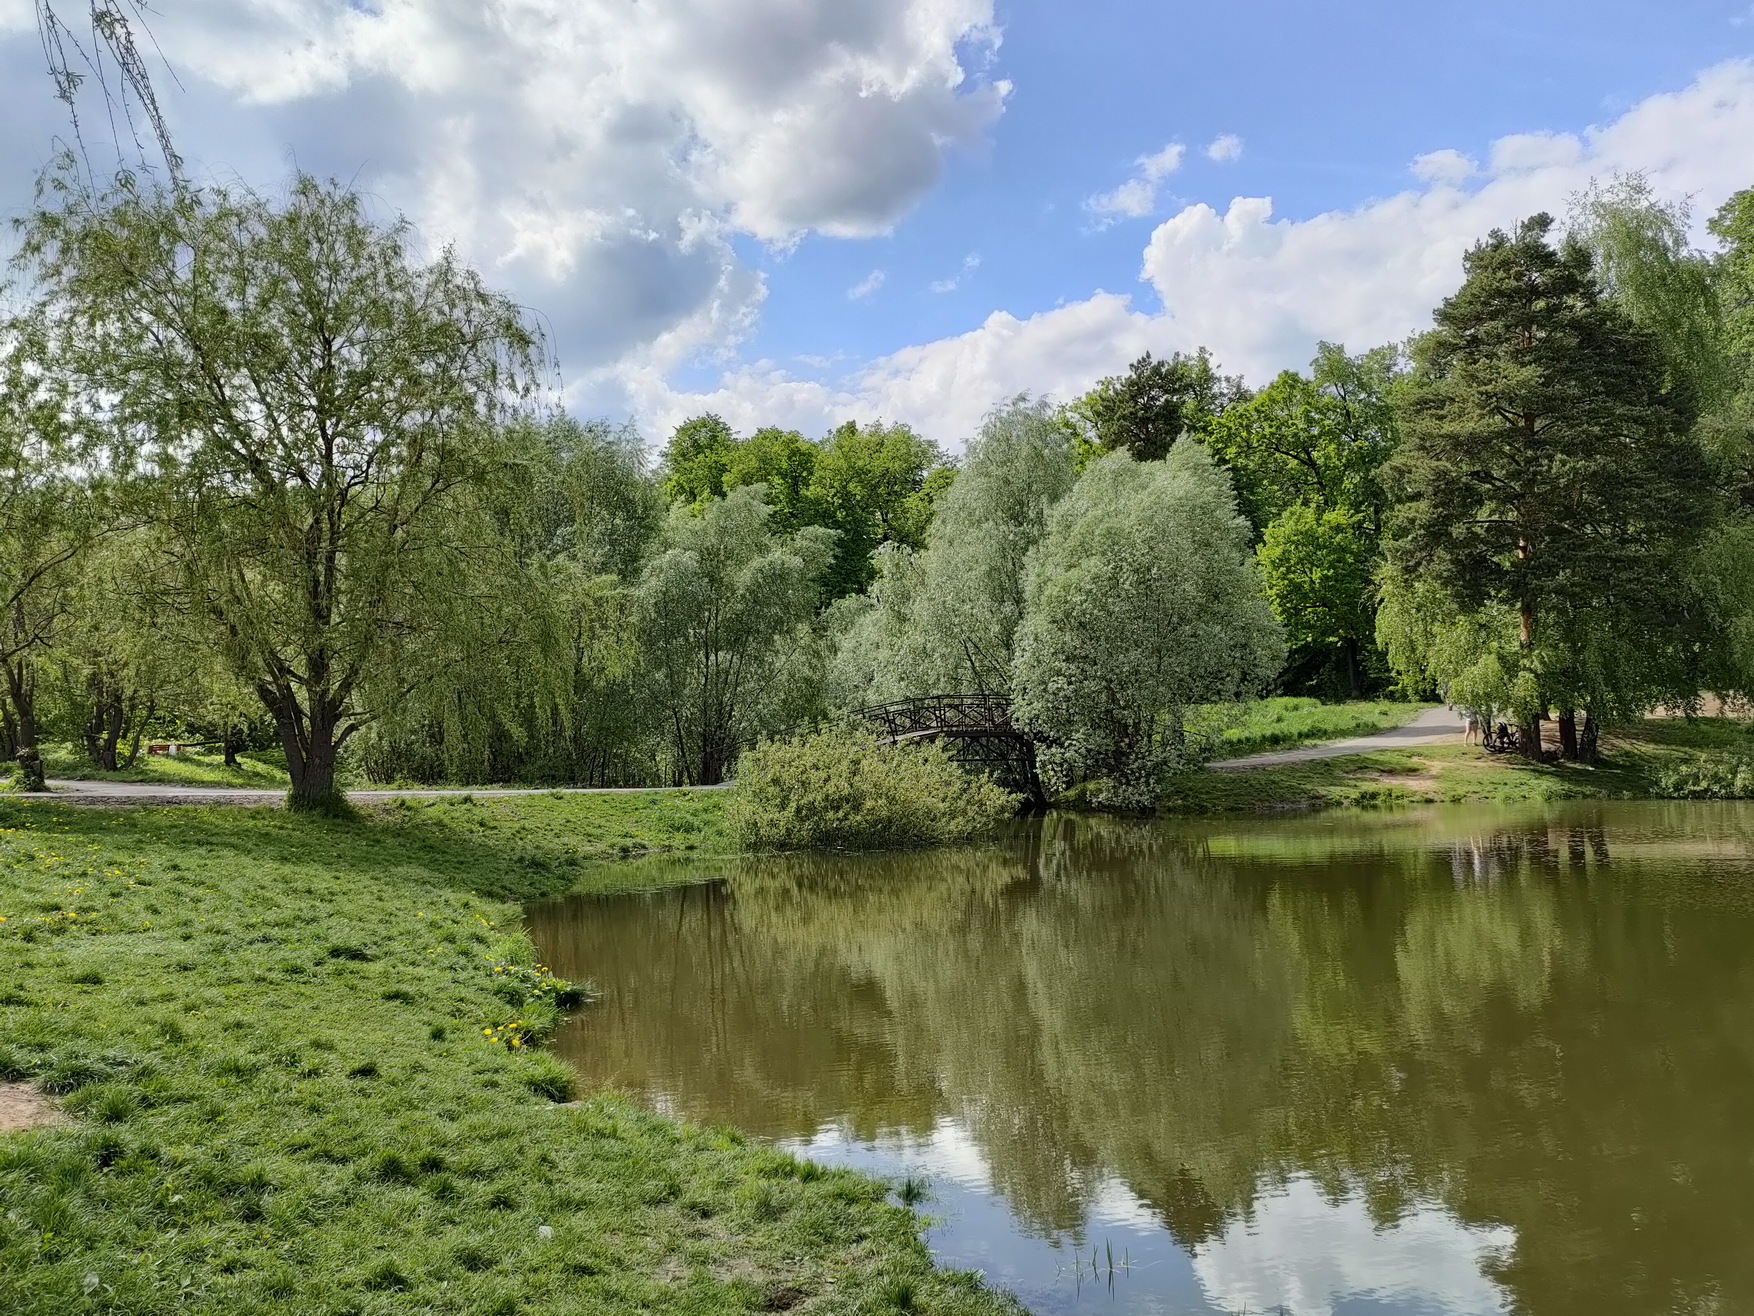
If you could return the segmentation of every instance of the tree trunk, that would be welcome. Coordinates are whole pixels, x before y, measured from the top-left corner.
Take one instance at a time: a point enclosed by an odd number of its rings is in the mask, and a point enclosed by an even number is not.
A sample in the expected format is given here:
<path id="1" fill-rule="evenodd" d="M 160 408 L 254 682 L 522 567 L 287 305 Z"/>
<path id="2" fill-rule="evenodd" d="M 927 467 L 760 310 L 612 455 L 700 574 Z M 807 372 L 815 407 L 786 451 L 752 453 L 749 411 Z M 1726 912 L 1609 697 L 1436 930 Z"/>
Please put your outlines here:
<path id="1" fill-rule="evenodd" d="M 257 690 L 272 715 L 284 750 L 290 782 L 287 805 L 294 809 L 330 811 L 343 807 L 346 802 L 334 783 L 339 753 L 352 728 L 342 728 L 342 711 L 336 699 L 325 691 L 310 692 L 303 707 L 292 690 L 263 685 Z"/>
<path id="2" fill-rule="evenodd" d="M 242 737 L 236 728 L 228 726 L 223 733 L 223 743 L 224 765 L 229 768 L 235 768 L 239 766 L 238 755 L 242 745 Z"/>
<path id="3" fill-rule="evenodd" d="M 1599 725 L 1586 709 L 1578 746 L 1579 760 L 1587 764 L 1593 764 L 1597 762 L 1599 747 Z"/>
<path id="4" fill-rule="evenodd" d="M 19 745 L 16 721 L 11 710 L 10 704 L 4 698 L 0 698 L 0 762 L 7 762 L 16 759 Z"/>
<path id="5" fill-rule="evenodd" d="M 1355 700 L 1363 698 L 1364 694 L 1358 641 L 1354 638 L 1348 637 L 1343 641 L 1343 646 L 1348 684 L 1351 696 Z"/>
<path id="6" fill-rule="evenodd" d="M 1523 756 L 1534 762 L 1543 762 L 1542 731 L 1542 716 L 1537 712 L 1519 728 L 1520 750 Z"/>
<path id="7" fill-rule="evenodd" d="M 12 707 L 17 745 L 16 756 L 20 766 L 21 787 L 27 791 L 45 791 L 46 783 L 41 757 L 34 703 L 34 678 L 26 660 L 21 654 L 4 664 L 7 695 Z"/>
<path id="8" fill-rule="evenodd" d="M 1569 761 L 1578 761 L 1580 757 L 1576 711 L 1570 707 L 1560 710 L 1558 724 L 1562 758 Z"/>

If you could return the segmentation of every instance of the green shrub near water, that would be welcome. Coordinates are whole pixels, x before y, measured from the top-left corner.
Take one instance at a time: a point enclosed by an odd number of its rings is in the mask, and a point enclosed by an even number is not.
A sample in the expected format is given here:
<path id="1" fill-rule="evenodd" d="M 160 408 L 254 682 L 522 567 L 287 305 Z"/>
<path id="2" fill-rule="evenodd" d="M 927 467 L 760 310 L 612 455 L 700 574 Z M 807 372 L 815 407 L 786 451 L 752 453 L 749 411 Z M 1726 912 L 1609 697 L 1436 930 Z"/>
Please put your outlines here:
<path id="1" fill-rule="evenodd" d="M 756 850 L 834 849 L 867 850 L 964 842 L 989 831 L 1016 812 L 1017 799 L 989 779 L 961 770 L 937 745 L 885 746 L 869 733 L 836 727 L 788 741 L 768 743 L 743 755 L 726 818 L 742 846 Z"/>
<path id="2" fill-rule="evenodd" d="M 1754 798 L 1754 758 L 1745 753 L 1710 754 L 1659 769 L 1653 779 L 1653 792 L 1662 798 L 1738 800 Z"/>

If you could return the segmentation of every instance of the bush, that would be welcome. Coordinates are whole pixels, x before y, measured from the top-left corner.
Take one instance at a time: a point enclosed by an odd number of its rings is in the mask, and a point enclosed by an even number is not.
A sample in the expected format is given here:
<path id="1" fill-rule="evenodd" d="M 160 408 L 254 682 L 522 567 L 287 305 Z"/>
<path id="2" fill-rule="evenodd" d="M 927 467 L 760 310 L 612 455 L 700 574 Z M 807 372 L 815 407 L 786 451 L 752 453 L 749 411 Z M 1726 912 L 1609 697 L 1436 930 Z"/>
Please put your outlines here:
<path id="1" fill-rule="evenodd" d="M 862 850 L 960 843 L 989 831 L 1016 811 L 1017 798 L 984 777 L 964 771 L 938 745 L 884 746 L 871 733 L 842 727 L 825 730 L 793 740 L 766 744 L 742 756 L 726 817 L 742 845 L 757 850 L 833 849 Z"/>
<path id="2" fill-rule="evenodd" d="M 1654 793 L 1662 798 L 1695 799 L 1754 799 L 1754 760 L 1744 754 L 1702 755 L 1688 762 L 1662 768 L 1655 774 Z"/>

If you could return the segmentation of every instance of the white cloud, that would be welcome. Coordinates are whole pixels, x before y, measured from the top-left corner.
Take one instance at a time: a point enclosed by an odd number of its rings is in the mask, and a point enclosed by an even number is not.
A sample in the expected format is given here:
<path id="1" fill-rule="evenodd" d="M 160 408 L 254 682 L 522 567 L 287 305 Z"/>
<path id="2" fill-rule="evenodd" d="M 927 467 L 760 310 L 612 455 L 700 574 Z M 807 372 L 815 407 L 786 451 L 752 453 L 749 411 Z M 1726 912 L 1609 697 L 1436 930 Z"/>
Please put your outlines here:
<path id="1" fill-rule="evenodd" d="M 1217 162 L 1231 162 L 1241 158 L 1244 150 L 1243 138 L 1235 134 L 1222 134 L 1206 147 L 1205 153 L 1210 159 Z"/>
<path id="2" fill-rule="evenodd" d="M 943 294 L 956 290 L 965 278 L 979 268 L 982 259 L 976 252 L 965 257 L 957 274 L 949 278 L 935 281 L 930 284 L 930 290 L 935 294 Z"/>
<path id="3" fill-rule="evenodd" d="M 860 282 L 848 289 L 847 296 L 853 300 L 863 300 L 868 298 L 881 288 L 886 280 L 886 272 L 881 269 L 874 269 Z"/>
<path id="4" fill-rule="evenodd" d="M 1185 146 L 1173 142 L 1156 153 L 1140 157 L 1135 163 L 1138 171 L 1135 176 L 1111 191 L 1090 197 L 1085 203 L 1086 209 L 1101 219 L 1105 225 L 1119 218 L 1139 218 L 1149 215 L 1156 209 L 1160 182 L 1180 167 L 1185 153 Z"/>
<path id="5" fill-rule="evenodd" d="M 329 0 L 183 0 L 151 15 L 152 33 L 182 86 L 160 86 L 178 144 L 196 173 L 274 184 L 291 164 L 353 180 L 411 219 L 431 243 L 452 242 L 497 283 L 547 315 L 569 380 L 591 379 L 636 357 L 664 367 L 735 342 L 760 307 L 766 285 L 738 259 L 731 241 L 740 234 L 782 246 L 809 232 L 857 237 L 888 232 L 940 178 L 948 153 L 981 140 L 1001 112 L 1010 87 L 971 70 L 999 40 L 990 0 L 385 0 L 359 8 Z M 45 76 L 33 23 L 16 22 L 21 0 L 0 0 L 0 82 L 2 210 L 28 203 L 29 180 L 67 124 Z M 99 102 L 85 107 L 88 131 L 108 121 Z"/>
<path id="6" fill-rule="evenodd" d="M 1000 311 L 965 333 L 900 350 L 831 385 L 796 381 L 766 366 L 729 373 L 715 392 L 679 399 L 658 390 L 639 395 L 650 415 L 690 414 L 710 399 L 713 410 L 761 415 L 771 407 L 802 428 L 821 430 L 836 419 L 882 417 L 912 423 L 933 438 L 955 444 L 971 434 L 987 408 L 1020 390 L 1069 397 L 1148 350 L 1161 354 L 1207 344 L 1224 365 L 1262 383 L 1282 368 L 1306 366 L 1319 339 L 1339 341 L 1356 350 L 1399 339 L 1430 324 L 1430 312 L 1460 283 L 1462 254 L 1488 231 L 1542 210 L 1562 215 L 1570 195 L 1617 171 L 1644 170 L 1661 196 L 1696 198 L 1696 212 L 1707 215 L 1730 193 L 1754 181 L 1746 144 L 1754 138 L 1754 63 L 1736 60 L 1711 69 L 1682 91 L 1652 96 L 1614 121 L 1575 138 L 1546 134 L 1521 135 L 1496 144 L 1485 172 L 1467 189 L 1454 186 L 1456 160 L 1426 171 L 1425 185 L 1357 206 L 1301 219 L 1276 219 L 1270 197 L 1238 197 L 1221 211 L 1202 203 L 1186 207 L 1156 228 L 1143 255 L 1142 278 L 1162 302 L 1156 313 L 1110 291 L 1022 318 Z"/>
<path id="7" fill-rule="evenodd" d="M 1473 176 L 1478 170 L 1477 163 L 1461 152 L 1453 149 L 1441 149 L 1417 156 L 1411 163 L 1411 169 L 1415 176 L 1428 183 L 1435 184 L 1458 184 Z"/>

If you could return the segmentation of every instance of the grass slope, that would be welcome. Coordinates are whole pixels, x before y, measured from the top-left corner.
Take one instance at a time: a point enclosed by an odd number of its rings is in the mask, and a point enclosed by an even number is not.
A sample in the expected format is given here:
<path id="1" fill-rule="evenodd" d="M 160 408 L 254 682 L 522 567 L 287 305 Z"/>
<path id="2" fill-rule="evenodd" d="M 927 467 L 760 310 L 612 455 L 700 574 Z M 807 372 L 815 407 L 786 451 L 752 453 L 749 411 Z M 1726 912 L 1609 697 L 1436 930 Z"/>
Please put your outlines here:
<path id="1" fill-rule="evenodd" d="M 222 752 L 190 751 L 175 756 L 147 754 L 143 748 L 132 766 L 111 770 L 95 768 L 83 752 L 70 744 L 53 744 L 42 747 L 44 766 L 47 777 L 76 780 L 100 780 L 159 784 L 285 789 L 289 783 L 282 755 L 272 752 L 240 754 L 237 768 L 226 767 Z"/>
<path id="2" fill-rule="evenodd" d="M 1327 704 L 1310 697 L 1276 697 L 1257 701 L 1241 706 L 1236 723 L 1227 729 L 1219 755 L 1223 758 L 1236 758 L 1290 747 L 1301 744 L 1367 735 L 1406 724 L 1431 705 L 1384 701 L 1362 701 Z"/>
<path id="3" fill-rule="evenodd" d="M 1559 763 L 1535 765 L 1514 756 L 1488 756 L 1476 746 L 1442 745 L 1347 756 L 1268 768 L 1187 773 L 1177 779 L 1162 807 L 1165 813 L 1212 813 L 1283 808 L 1371 807 L 1432 802 L 1527 802 L 1577 798 L 1640 798 L 1655 795 L 1655 778 L 1663 768 L 1697 759 L 1701 754 L 1754 750 L 1746 724 L 1732 719 L 1693 719 L 1650 719 L 1603 735 L 1601 762 L 1593 767 Z"/>
<path id="4" fill-rule="evenodd" d="M 0 802 L 0 1080 L 28 1079 L 63 1095 L 74 1125 L 0 1135 L 0 1311 L 19 1316 L 79 1313 L 253 1313 L 1000 1312 L 1015 1308 L 968 1277 L 933 1270 L 911 1214 L 866 1177 L 823 1169 L 729 1133 L 680 1125 L 603 1094 L 566 1108 L 570 1073 L 535 1044 L 557 1016 L 554 981 L 531 963 L 511 899 L 616 882 L 616 867 L 592 861 L 635 849 L 712 850 L 722 844 L 717 795 L 421 803 L 334 822 L 263 809 L 91 811 Z"/>

